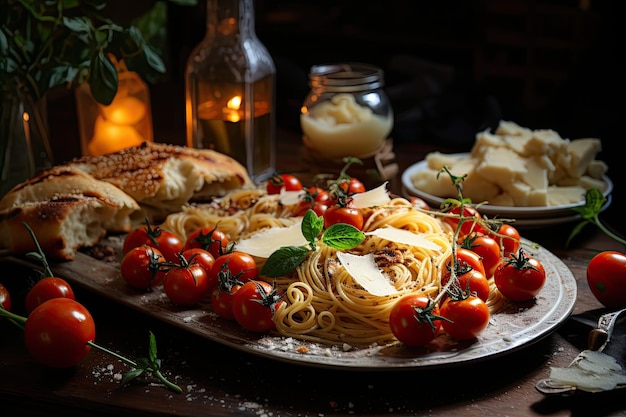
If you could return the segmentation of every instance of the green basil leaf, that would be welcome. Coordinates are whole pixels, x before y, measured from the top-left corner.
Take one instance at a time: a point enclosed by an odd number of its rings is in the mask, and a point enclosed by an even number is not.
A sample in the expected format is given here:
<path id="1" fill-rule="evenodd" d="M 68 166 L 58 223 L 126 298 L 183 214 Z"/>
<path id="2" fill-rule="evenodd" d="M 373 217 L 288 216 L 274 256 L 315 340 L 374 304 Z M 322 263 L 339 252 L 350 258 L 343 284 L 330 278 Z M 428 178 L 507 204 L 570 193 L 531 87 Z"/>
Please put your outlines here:
<path id="1" fill-rule="evenodd" d="M 319 235 L 322 231 L 324 226 L 324 222 L 323 217 L 317 215 L 313 210 L 309 209 L 305 214 L 303 218 L 301 227 L 302 233 L 306 240 L 312 244 L 313 247 L 315 241 Z"/>
<path id="2" fill-rule="evenodd" d="M 327 229 L 322 237 L 322 242 L 325 244 L 338 250 L 349 250 L 359 245 L 366 238 L 363 232 L 351 225 L 342 223 L 338 223 L 331 226 Z"/>
<path id="3" fill-rule="evenodd" d="M 310 251 L 306 246 L 284 246 L 272 253 L 263 266 L 261 271 L 261 275 L 273 278 L 279 277 L 287 275 L 303 262 Z"/>

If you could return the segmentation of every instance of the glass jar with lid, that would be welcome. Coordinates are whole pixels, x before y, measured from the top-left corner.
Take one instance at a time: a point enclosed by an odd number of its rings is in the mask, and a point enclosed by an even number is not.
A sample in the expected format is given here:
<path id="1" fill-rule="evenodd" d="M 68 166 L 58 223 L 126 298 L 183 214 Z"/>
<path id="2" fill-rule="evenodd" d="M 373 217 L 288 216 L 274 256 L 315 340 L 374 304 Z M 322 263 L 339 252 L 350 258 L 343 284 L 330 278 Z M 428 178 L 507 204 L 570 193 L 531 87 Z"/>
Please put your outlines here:
<path id="1" fill-rule="evenodd" d="M 382 149 L 393 127 L 393 109 L 384 90 L 384 73 L 379 67 L 362 63 L 342 63 L 336 64 L 314 65 L 309 71 L 309 84 L 311 89 L 305 100 L 301 109 L 300 121 L 305 147 L 325 158 L 334 159 L 350 156 L 361 158 L 371 157 Z"/>

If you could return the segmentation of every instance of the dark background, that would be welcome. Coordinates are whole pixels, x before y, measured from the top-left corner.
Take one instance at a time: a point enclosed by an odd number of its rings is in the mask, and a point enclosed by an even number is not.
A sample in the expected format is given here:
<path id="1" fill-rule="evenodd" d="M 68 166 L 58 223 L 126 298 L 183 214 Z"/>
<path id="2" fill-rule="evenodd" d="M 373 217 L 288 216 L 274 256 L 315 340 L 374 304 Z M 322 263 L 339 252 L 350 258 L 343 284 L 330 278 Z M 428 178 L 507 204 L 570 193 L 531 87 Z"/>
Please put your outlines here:
<path id="1" fill-rule="evenodd" d="M 611 207 L 603 214 L 622 232 L 626 232 L 619 208 L 625 205 L 621 155 L 624 80 L 622 68 L 617 65 L 619 39 L 616 2 L 607 0 L 505 0 L 429 1 L 407 0 L 364 1 L 354 0 L 255 0 L 256 32 L 276 62 L 278 91 L 277 120 L 280 128 L 299 132 L 299 109 L 308 91 L 307 74 L 312 64 L 357 61 L 379 65 L 385 72 L 386 88 L 396 116 L 392 136 L 395 142 L 419 141 L 437 144 L 454 151 L 465 151 L 471 148 L 476 133 L 488 128 L 495 128 L 500 120 L 508 120 L 533 129 L 553 129 L 565 138 L 599 137 L 604 148 L 599 157 L 609 164 L 609 175 L 616 184 Z M 184 132 L 184 107 L 183 72 L 188 55 L 205 34 L 205 0 L 198 0 L 197 6 L 185 7 L 168 4 L 168 42 L 165 54 L 168 70 L 162 81 L 152 86 L 153 112 L 171 117 L 153 119 L 156 139 L 184 143 L 184 138 L 159 138 L 159 132 Z M 128 17 L 130 4 L 122 0 L 109 0 L 113 12 Z M 154 3 L 146 0 L 132 3 L 133 7 Z M 167 92 L 168 100 L 160 100 L 162 90 Z"/>

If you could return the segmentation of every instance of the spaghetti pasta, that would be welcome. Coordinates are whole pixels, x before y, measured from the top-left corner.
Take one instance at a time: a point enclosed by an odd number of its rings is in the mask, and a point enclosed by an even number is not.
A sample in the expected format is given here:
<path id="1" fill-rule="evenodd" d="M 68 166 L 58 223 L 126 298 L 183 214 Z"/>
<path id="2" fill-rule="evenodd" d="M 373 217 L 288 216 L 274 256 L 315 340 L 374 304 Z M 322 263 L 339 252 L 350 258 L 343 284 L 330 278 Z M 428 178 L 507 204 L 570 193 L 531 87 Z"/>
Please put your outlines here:
<path id="1" fill-rule="evenodd" d="M 278 333 L 288 337 L 326 344 L 346 344 L 357 347 L 394 342 L 395 338 L 389 328 L 389 313 L 398 298 L 417 291 L 435 299 L 441 290 L 441 276 L 446 260 L 452 255 L 451 230 L 446 224 L 428 212 L 415 209 L 407 199 L 397 197 L 382 206 L 363 210 L 365 221 L 363 231 L 367 232 L 389 226 L 418 234 L 432 244 L 428 248 L 417 245 L 403 244 L 369 234 L 360 245 L 348 252 L 357 255 L 372 255 L 377 266 L 395 290 L 390 295 L 375 295 L 365 290 L 341 263 L 337 256 L 337 251 L 320 241 L 290 276 L 275 278 L 261 277 L 282 290 L 286 302 L 275 312 L 274 319 Z M 228 235 L 231 241 L 242 239 L 264 229 L 291 225 L 300 219 L 295 217 L 296 206 L 281 205 L 279 195 L 268 195 L 260 190 L 242 190 L 230 194 L 223 199 L 210 204 L 187 206 L 180 212 L 168 216 L 162 226 L 185 237 L 198 227 L 217 226 Z M 488 300 L 488 305 L 493 312 L 502 307 L 504 301 L 491 280 L 491 295 Z M 260 270 L 266 259 L 256 258 Z"/>

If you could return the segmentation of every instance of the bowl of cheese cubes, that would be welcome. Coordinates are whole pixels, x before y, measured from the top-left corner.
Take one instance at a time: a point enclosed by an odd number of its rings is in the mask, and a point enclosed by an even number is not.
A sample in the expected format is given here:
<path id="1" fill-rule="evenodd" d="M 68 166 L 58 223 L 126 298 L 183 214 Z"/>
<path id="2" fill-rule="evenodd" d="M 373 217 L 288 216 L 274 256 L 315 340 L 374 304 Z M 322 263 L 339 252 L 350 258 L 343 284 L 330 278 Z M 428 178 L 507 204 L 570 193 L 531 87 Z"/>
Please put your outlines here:
<path id="1" fill-rule="evenodd" d="M 494 132 L 484 131 L 478 133 L 470 152 L 451 154 L 432 152 L 426 155 L 425 159 L 410 166 L 402 175 L 403 192 L 406 197 L 415 196 L 421 198 L 434 207 L 438 207 L 447 198 L 458 198 L 458 193 L 449 175 L 442 170 L 445 166 L 454 176 L 465 176 L 462 182 L 463 197 L 471 199 L 472 204 L 480 205 L 479 211 L 488 217 L 514 219 L 517 226 L 539 226 L 576 220 L 580 217 L 572 208 L 584 205 L 586 191 L 592 188 L 598 188 L 607 200 L 604 205 L 603 210 L 610 204 L 613 184 L 606 174 L 608 167 L 603 161 L 597 158 L 601 150 L 601 141 L 597 138 L 564 139 L 555 130 L 547 129 L 531 130 L 510 121 L 501 121 Z"/>

